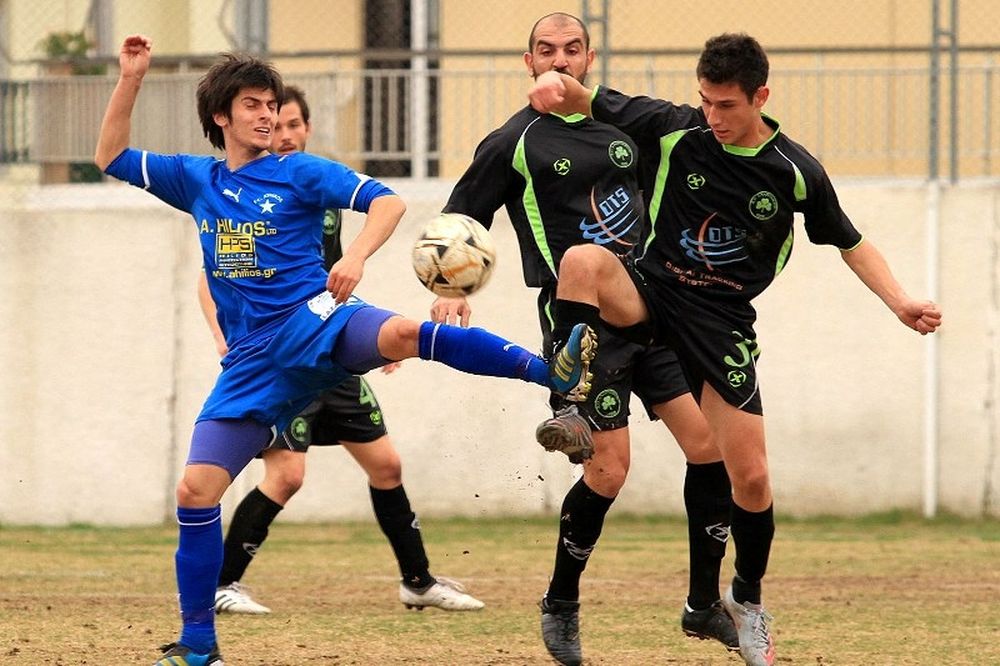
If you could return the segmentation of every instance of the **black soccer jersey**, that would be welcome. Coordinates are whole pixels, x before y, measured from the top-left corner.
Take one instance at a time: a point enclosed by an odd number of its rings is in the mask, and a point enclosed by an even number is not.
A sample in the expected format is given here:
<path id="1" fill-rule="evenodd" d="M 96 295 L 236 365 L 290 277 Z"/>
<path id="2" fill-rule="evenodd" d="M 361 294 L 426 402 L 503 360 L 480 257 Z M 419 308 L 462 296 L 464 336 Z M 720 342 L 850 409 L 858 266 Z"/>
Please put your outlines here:
<path id="1" fill-rule="evenodd" d="M 748 301 L 763 291 L 781 271 L 790 257 L 793 239 L 793 213 L 803 213 L 808 237 L 814 243 L 849 249 L 860 243 L 861 236 L 841 208 L 831 183 L 821 164 L 802 147 L 784 135 L 774 120 L 764 117 L 775 133 L 756 149 L 722 145 L 714 137 L 699 109 L 644 97 L 631 97 L 601 87 L 591 102 L 594 118 L 615 125 L 635 140 L 643 160 L 642 176 L 652 230 L 636 263 L 641 273 L 659 281 L 677 282 L 703 295 Z"/>
<path id="2" fill-rule="evenodd" d="M 341 259 L 343 255 L 341 239 L 342 221 L 342 211 L 339 209 L 327 209 L 324 213 L 323 225 L 322 248 L 325 267 L 328 272 L 335 263 Z"/>
<path id="3" fill-rule="evenodd" d="M 455 187 L 444 210 L 469 215 L 490 228 L 494 212 L 505 204 L 519 241 L 525 282 L 529 287 L 554 286 L 560 261 L 569 246 L 594 242 L 622 255 L 641 242 L 644 221 L 641 193 L 638 186 L 637 156 L 634 143 L 619 130 L 581 115 L 567 117 L 540 114 L 527 106 L 490 134 L 478 146 L 472 164 Z"/>

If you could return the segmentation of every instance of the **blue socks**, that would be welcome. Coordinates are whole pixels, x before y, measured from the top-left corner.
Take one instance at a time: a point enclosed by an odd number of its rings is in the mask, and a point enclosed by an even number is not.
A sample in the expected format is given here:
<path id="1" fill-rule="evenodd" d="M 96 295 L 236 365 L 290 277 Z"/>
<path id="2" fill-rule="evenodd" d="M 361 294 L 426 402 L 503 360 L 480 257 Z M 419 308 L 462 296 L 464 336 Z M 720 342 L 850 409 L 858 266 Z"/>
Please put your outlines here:
<path id="1" fill-rule="evenodd" d="M 217 643 L 214 622 L 214 602 L 216 585 L 223 561 L 223 539 L 221 521 L 221 506 L 209 508 L 188 508 L 178 507 L 179 540 L 175 558 L 177 580 L 183 625 L 179 642 L 199 654 L 208 654 Z"/>
<path id="2" fill-rule="evenodd" d="M 420 326 L 419 341 L 419 354 L 421 359 L 438 361 L 454 368 L 470 374 L 514 378 L 549 387 L 548 365 L 541 359 L 522 347 L 480 328 L 467 328 L 424 321 Z"/>

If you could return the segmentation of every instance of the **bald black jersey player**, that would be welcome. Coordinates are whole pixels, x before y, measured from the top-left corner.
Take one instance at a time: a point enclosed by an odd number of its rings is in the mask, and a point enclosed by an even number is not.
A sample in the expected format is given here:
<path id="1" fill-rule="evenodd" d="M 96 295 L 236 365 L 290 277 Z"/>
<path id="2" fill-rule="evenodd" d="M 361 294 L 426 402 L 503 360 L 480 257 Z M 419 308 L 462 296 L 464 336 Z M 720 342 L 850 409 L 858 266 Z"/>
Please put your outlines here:
<path id="1" fill-rule="evenodd" d="M 562 664 L 580 663 L 581 651 L 577 633 L 580 578 L 602 529 L 605 514 L 625 482 L 630 460 L 628 425 L 630 392 L 640 396 L 652 418 L 660 417 L 675 436 L 688 461 L 684 495 L 689 521 L 691 576 L 681 627 L 690 635 L 718 639 L 733 650 L 737 647 L 735 628 L 720 603 L 719 572 L 728 534 L 730 487 L 719 450 L 713 445 L 706 423 L 690 393 L 674 353 L 664 347 L 648 347 L 601 331 L 600 363 L 592 364 L 593 380 L 588 400 L 568 405 L 557 395 L 551 403 L 559 416 L 548 424 L 573 436 L 572 459 L 585 457 L 593 428 L 593 455 L 583 461 L 584 475 L 568 493 L 562 507 L 554 571 L 542 604 L 542 632 L 548 650 Z M 560 262 L 568 248 L 581 244 L 598 245 L 625 256 L 644 239 L 644 208 L 638 183 L 639 156 L 632 140 L 619 130 L 579 114 L 564 116 L 541 114 L 527 106 L 482 141 L 471 164 L 454 189 L 444 210 L 467 214 L 489 227 L 496 209 L 505 205 L 519 241 L 525 284 L 540 288 L 538 303 L 545 355 L 552 352 L 552 309 Z M 531 75 L 556 69 L 583 80 L 595 57 L 585 28 L 577 18 L 559 13 L 543 17 L 532 30 L 525 62 Z M 465 301 L 437 303 L 435 318 L 467 312 Z M 538 435 L 543 445 L 552 434 L 544 423 Z"/>

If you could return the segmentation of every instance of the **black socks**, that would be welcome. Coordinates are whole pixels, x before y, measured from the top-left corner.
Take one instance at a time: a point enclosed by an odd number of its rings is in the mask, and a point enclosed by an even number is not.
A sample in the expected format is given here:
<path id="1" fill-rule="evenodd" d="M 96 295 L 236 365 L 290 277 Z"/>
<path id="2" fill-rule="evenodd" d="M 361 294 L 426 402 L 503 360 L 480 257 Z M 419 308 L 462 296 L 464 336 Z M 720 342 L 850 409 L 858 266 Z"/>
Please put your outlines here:
<path id="1" fill-rule="evenodd" d="M 283 507 L 272 500 L 255 487 L 241 502 L 234 512 L 224 544 L 224 560 L 218 583 L 221 587 L 240 580 L 255 555 L 268 536 L 269 526 Z"/>
<path id="2" fill-rule="evenodd" d="M 720 569 L 725 553 L 730 527 L 730 517 L 732 508 L 731 485 L 724 463 L 720 462 L 705 464 L 688 464 L 684 487 L 684 499 L 688 520 L 689 546 L 689 591 L 687 602 L 692 610 L 704 610 L 720 598 L 719 589 Z"/>
<path id="3" fill-rule="evenodd" d="M 600 310 L 595 306 L 575 301 L 556 299 L 554 310 L 554 327 L 552 333 L 553 344 L 557 348 L 566 341 L 573 327 L 579 323 L 586 323 L 596 332 L 600 321 Z"/>
<path id="4" fill-rule="evenodd" d="M 577 601 L 579 597 L 579 581 L 602 530 L 605 516 L 615 498 L 607 498 L 592 491 L 581 478 L 567 493 L 562 506 L 554 572 L 546 596 L 549 600 L 568 601 Z"/>
<path id="5" fill-rule="evenodd" d="M 761 512 L 748 512 L 734 503 L 732 510 L 732 524 L 731 529 L 736 551 L 735 569 L 737 574 L 733 582 L 733 591 L 735 600 L 740 603 L 747 602 L 757 604 L 761 603 L 761 587 L 760 582 L 766 571 L 771 544 L 774 533 L 773 505 Z"/>
<path id="6" fill-rule="evenodd" d="M 403 582 L 410 588 L 419 589 L 425 588 L 436 582 L 429 572 L 429 564 L 423 544 L 418 519 L 412 511 L 404 487 L 401 485 L 393 489 L 381 490 L 369 487 L 373 508 L 378 524 L 389 541 L 398 561 Z"/>

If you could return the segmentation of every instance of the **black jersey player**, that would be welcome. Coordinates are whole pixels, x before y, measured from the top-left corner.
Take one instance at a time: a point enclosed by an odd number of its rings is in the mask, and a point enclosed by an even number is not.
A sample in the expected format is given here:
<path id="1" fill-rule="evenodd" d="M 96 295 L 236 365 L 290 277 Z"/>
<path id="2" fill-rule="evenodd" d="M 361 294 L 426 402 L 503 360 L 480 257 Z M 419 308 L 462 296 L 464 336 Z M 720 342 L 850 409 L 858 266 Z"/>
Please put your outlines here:
<path id="1" fill-rule="evenodd" d="M 628 427 L 630 393 L 638 394 L 652 418 L 660 418 L 674 434 L 688 461 L 684 495 L 689 518 L 691 566 L 689 593 L 681 624 L 688 634 L 718 639 L 732 649 L 739 645 L 732 622 L 722 609 L 719 591 L 719 572 L 728 533 L 730 488 L 719 450 L 712 442 L 708 426 L 690 393 L 674 353 L 665 347 L 639 344 L 601 330 L 600 363 L 591 364 L 593 379 L 588 400 L 569 404 L 554 395 L 552 405 L 559 415 L 539 429 L 540 442 L 564 432 L 574 439 L 571 459 L 581 455 L 593 432 L 593 455 L 584 461 L 583 476 L 568 492 L 562 506 L 554 572 L 542 603 L 543 636 L 550 653 L 564 664 L 579 663 L 582 655 L 576 628 L 579 617 L 579 581 L 600 533 L 606 513 L 625 482 L 631 457 Z M 616 255 L 626 255 L 644 239 L 644 212 L 639 182 L 639 155 L 633 140 L 616 128 L 581 115 L 559 116 L 539 113 L 529 106 L 519 111 L 480 143 L 473 161 L 452 192 L 444 210 L 468 214 L 490 227 L 496 209 L 505 205 L 517 235 L 526 285 L 539 288 L 538 307 L 546 355 L 552 348 L 552 311 L 560 262 L 569 248 L 584 243 L 606 248 Z M 557 70 L 583 81 L 595 57 L 584 25 L 577 18 L 558 12 L 541 18 L 532 29 L 524 59 L 530 76 Z M 438 301 L 435 318 L 469 315 L 466 301 Z"/>
<path id="2" fill-rule="evenodd" d="M 574 247 L 563 257 L 557 294 L 555 335 L 557 339 L 568 324 L 581 321 L 647 331 L 675 347 L 724 458 L 733 486 L 732 534 L 736 551 L 736 575 L 723 601 L 738 626 L 741 657 L 754 666 L 773 664 L 774 648 L 760 592 L 775 528 L 756 363 L 759 350 L 753 327 L 757 315 L 750 301 L 763 291 L 786 265 L 792 246 L 793 213 L 803 214 L 809 240 L 838 248 L 844 261 L 905 325 L 924 335 L 936 330 L 942 319 L 937 305 L 909 297 L 893 276 L 881 253 L 857 231 L 841 208 L 827 174 L 815 158 L 784 134 L 778 123 L 761 112 L 769 96 L 767 56 L 756 40 L 745 34 L 723 34 L 708 40 L 697 64 L 700 109 L 601 89 L 590 91 L 573 78 L 556 74 L 539 77 L 530 97 L 536 110 L 585 114 L 617 126 L 635 140 L 643 159 L 642 175 L 652 232 L 634 264 L 623 263 L 613 254 L 593 245 Z"/>

